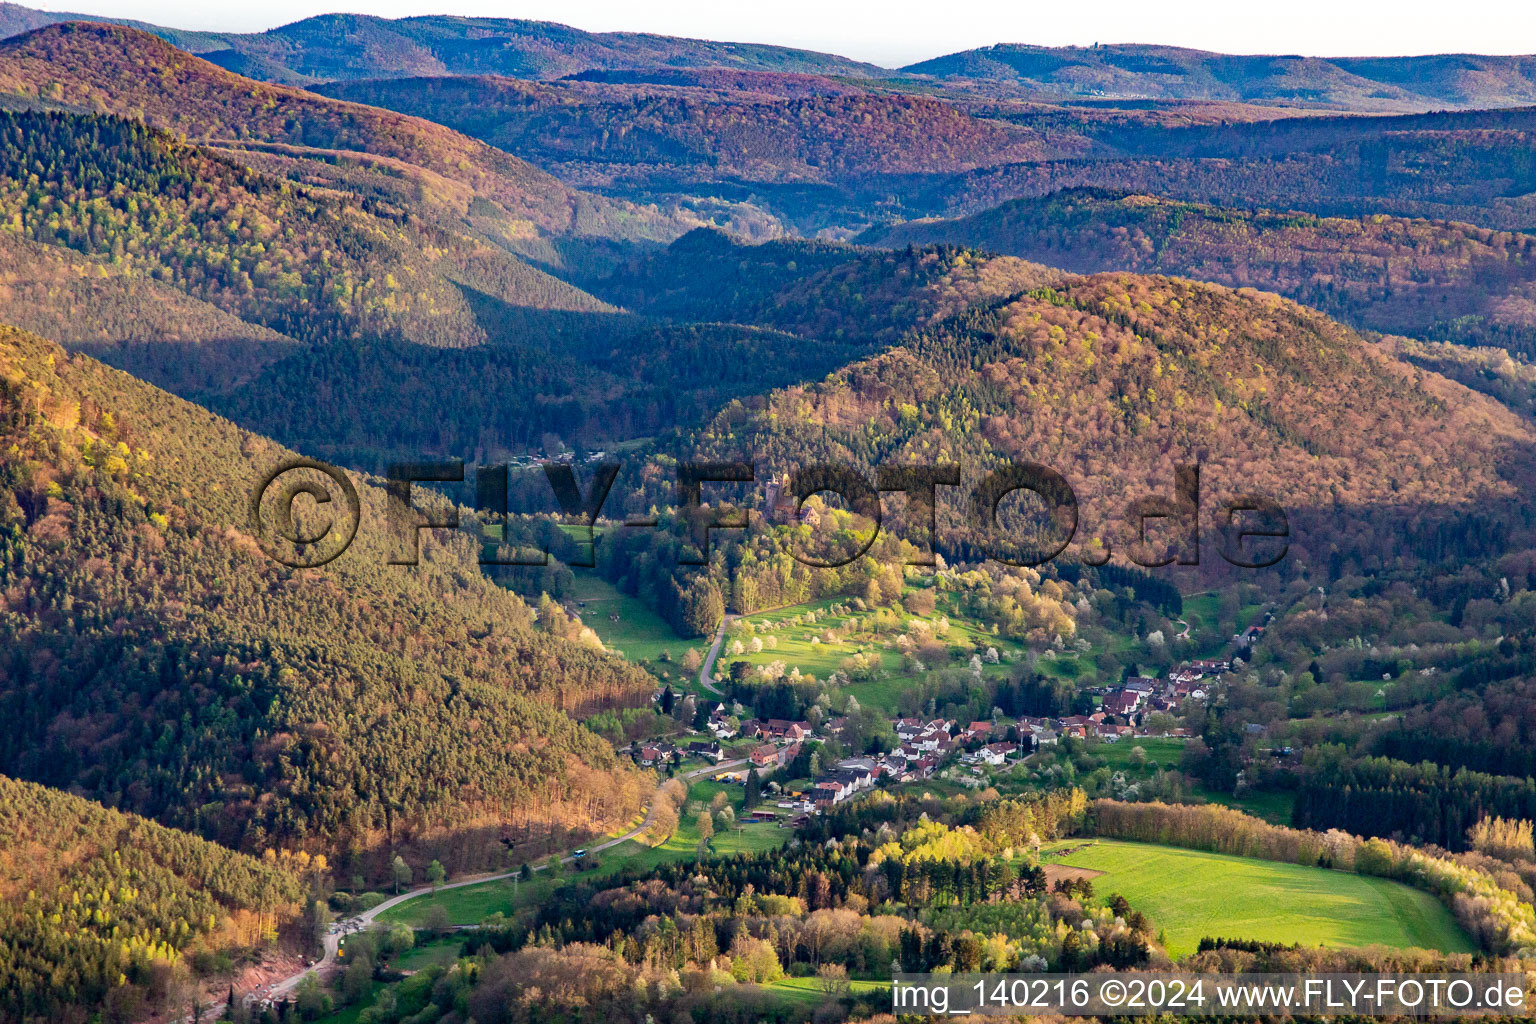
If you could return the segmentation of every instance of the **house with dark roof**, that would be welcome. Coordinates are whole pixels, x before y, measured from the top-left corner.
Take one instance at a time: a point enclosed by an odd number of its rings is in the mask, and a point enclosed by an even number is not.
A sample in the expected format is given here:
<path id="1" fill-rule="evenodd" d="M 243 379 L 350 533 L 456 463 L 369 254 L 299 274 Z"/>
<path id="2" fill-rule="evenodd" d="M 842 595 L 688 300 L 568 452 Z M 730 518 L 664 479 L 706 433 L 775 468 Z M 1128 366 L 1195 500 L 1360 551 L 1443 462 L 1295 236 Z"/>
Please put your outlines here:
<path id="1" fill-rule="evenodd" d="M 1121 691 L 1105 698 L 1103 704 L 1104 710 L 1109 713 L 1123 716 L 1133 714 L 1139 706 L 1141 699 L 1139 695 L 1130 691 Z"/>
<path id="2" fill-rule="evenodd" d="M 702 757 L 718 763 L 723 756 L 723 750 L 717 741 L 704 742 L 700 740 L 688 743 L 686 750 L 689 756 Z"/>
<path id="3" fill-rule="evenodd" d="M 812 734 L 808 723 L 771 719 L 763 725 L 763 734 L 766 738 L 796 741 L 802 740 Z"/>

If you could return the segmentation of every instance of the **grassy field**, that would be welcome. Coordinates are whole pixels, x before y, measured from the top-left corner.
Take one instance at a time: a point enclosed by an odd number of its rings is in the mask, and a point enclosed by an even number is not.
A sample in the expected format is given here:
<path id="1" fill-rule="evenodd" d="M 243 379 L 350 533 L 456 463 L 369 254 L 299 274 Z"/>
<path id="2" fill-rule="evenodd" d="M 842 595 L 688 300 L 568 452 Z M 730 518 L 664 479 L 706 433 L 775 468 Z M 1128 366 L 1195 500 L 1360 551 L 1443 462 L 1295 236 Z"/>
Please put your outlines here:
<path id="1" fill-rule="evenodd" d="M 1214 592 L 1206 592 L 1185 598 L 1181 617 L 1191 625 L 1191 638 L 1202 656 L 1212 656 L 1220 652 L 1230 640 L 1231 634 L 1220 628 L 1220 597 Z M 1242 632 L 1258 618 L 1261 608 L 1259 604 L 1249 604 L 1238 607 L 1232 625 L 1235 632 Z"/>
<path id="2" fill-rule="evenodd" d="M 453 963 L 457 958 L 463 944 L 462 937 L 447 937 L 418 945 L 394 958 L 390 966 L 402 971 L 417 971 L 432 965 L 445 965 Z"/>
<path id="3" fill-rule="evenodd" d="M 1334 871 L 1153 845 L 1094 839 L 1089 845 L 1052 862 L 1104 873 L 1092 879 L 1097 895 L 1119 893 L 1150 918 L 1165 935 L 1168 952 L 1176 958 L 1193 953 L 1202 937 L 1224 937 L 1341 948 L 1371 946 L 1418 947 L 1449 952 L 1473 952 L 1475 947 L 1455 923 L 1447 909 L 1429 895 L 1388 880 Z"/>
<path id="4" fill-rule="evenodd" d="M 658 675 L 667 670 L 675 681 L 687 675 L 679 663 L 689 645 L 707 651 L 708 640 L 699 638 L 690 641 L 678 636 L 668 623 L 637 598 L 624 594 L 590 570 L 576 572 L 570 600 L 586 605 L 578 608 L 583 623 L 594 630 L 606 646 L 623 654 L 629 660 L 640 663 Z M 662 660 L 664 654 L 670 655 L 670 662 Z M 611 620 L 610 615 L 619 615 L 617 622 Z"/>
<path id="5" fill-rule="evenodd" d="M 787 977 L 779 981 L 762 986 L 766 990 L 782 996 L 788 1001 L 810 1007 L 818 1006 L 829 998 L 822 986 L 821 980 L 816 977 Z M 858 994 L 880 990 L 889 990 L 891 983 L 887 981 L 880 981 L 851 979 L 849 983 L 850 993 Z"/>
<path id="6" fill-rule="evenodd" d="M 1110 743 L 1097 743 L 1088 748 L 1092 755 L 1103 760 L 1114 771 L 1125 771 L 1133 775 L 1150 775 L 1155 768 L 1169 769 L 1178 768 L 1187 740 L 1180 738 L 1133 737 Z M 1133 750 L 1138 747 L 1144 750 L 1147 757 L 1146 765 L 1139 769 L 1134 765 Z"/>

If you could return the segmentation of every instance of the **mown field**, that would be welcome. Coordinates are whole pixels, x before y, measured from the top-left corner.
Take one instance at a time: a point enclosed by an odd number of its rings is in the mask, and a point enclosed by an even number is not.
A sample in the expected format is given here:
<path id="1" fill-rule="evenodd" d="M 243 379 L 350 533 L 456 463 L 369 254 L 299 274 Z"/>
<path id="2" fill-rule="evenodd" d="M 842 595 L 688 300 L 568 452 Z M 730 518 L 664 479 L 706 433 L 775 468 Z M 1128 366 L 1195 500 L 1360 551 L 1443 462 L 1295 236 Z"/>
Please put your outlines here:
<path id="1" fill-rule="evenodd" d="M 1168 953 L 1177 958 L 1193 953 L 1202 937 L 1220 937 L 1343 948 L 1379 945 L 1399 948 L 1416 947 L 1451 952 L 1472 952 L 1476 949 L 1443 905 L 1427 894 L 1388 880 L 1335 871 L 1145 844 L 1107 840 L 1073 840 L 1064 848 L 1083 847 L 1058 858 L 1047 854 L 1047 862 L 1102 872 L 1092 880 L 1096 893 L 1104 897 L 1117 892 L 1150 917 L 1165 937 Z"/>
<path id="2" fill-rule="evenodd" d="M 778 981 L 762 986 L 767 990 L 781 996 L 787 1001 L 808 1008 L 814 1008 L 827 1001 L 829 997 L 820 978 L 814 977 L 787 977 Z M 876 991 L 889 990 L 891 983 L 887 981 L 852 979 L 849 983 L 849 992 L 855 994 L 865 994 Z"/>
<path id="3" fill-rule="evenodd" d="M 1094 756 L 1101 759 L 1113 770 L 1127 772 L 1134 777 L 1146 777 L 1157 769 L 1171 769 L 1179 766 L 1187 741 L 1182 738 L 1148 737 L 1135 737 L 1112 743 L 1094 743 L 1088 748 Z M 1139 748 L 1146 754 L 1144 763 L 1138 765 L 1134 751 Z"/>

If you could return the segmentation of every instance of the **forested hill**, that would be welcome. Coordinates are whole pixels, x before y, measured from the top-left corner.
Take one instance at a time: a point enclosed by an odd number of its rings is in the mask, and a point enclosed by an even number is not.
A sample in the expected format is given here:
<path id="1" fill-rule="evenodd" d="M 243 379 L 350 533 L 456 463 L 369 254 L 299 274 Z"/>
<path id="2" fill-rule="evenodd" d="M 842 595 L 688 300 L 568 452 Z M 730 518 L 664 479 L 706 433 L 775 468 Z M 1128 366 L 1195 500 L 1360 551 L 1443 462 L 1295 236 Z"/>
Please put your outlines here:
<path id="1" fill-rule="evenodd" d="M 806 82 L 776 83 L 773 76 L 727 80 L 727 88 L 713 85 L 717 80 L 702 74 L 686 77 L 631 76 L 536 84 L 502 77 L 427 77 L 339 82 L 315 87 L 319 92 L 428 118 L 533 160 L 571 180 L 678 183 L 745 179 L 780 186 L 792 182 L 834 182 L 849 186 L 875 175 L 940 173 L 1006 162 L 1074 157 L 1092 151 L 1090 142 L 1072 131 L 1045 130 L 981 116 L 943 98 L 879 90 L 865 91 L 834 81 L 808 90 Z"/>
<path id="2" fill-rule="evenodd" d="M 488 220 L 504 232 L 517 232 L 520 223 L 538 233 L 670 238 L 680 231 L 668 214 L 578 192 L 522 160 L 429 121 L 244 78 L 136 29 L 97 23 L 70 23 L 48 26 L 0 44 L 0 93 L 15 103 L 119 113 L 203 142 L 215 142 L 237 148 L 277 147 L 276 155 L 300 161 L 294 175 L 326 182 L 337 176 L 341 187 L 365 193 L 377 191 L 424 208 L 438 208 L 472 220 Z"/>
<path id="3" fill-rule="evenodd" d="M 1095 141 L 1114 150 L 1110 157 L 986 167 L 916 186 L 905 198 L 906 209 L 930 214 L 971 215 L 1009 199 L 1045 195 L 1071 187 L 1088 186 L 1232 207 L 1305 210 L 1317 215 L 1352 216 L 1377 213 L 1456 220 L 1502 229 L 1525 230 L 1536 222 L 1536 107 L 1380 117 L 1303 117 L 1259 123 L 1215 122 L 1170 129 L 1155 120 L 1119 117 L 1092 132 Z"/>
<path id="4" fill-rule="evenodd" d="M 886 69 L 830 54 L 773 45 L 714 41 L 629 32 L 593 33 L 554 23 L 518 19 L 423 16 L 393 19 L 356 14 L 327 14 L 304 19 L 261 33 L 203 33 L 77 14 L 38 11 L 7 3 L 0 6 L 0 31 L 9 34 L 60 21 L 109 21 L 143 28 L 221 64 L 274 80 L 304 81 L 442 74 L 497 74 L 536 79 L 556 79 L 592 69 L 676 68 L 712 67 L 862 77 L 889 75 Z"/>
<path id="5" fill-rule="evenodd" d="M 483 237 L 422 221 L 408 209 L 283 180 L 138 123 L 108 116 L 26 112 L 0 114 L 0 219 L 9 227 L 0 241 L 0 274 L 14 283 L 0 294 L 0 321 L 32 327 L 188 397 L 241 417 L 241 422 L 322 456 L 345 450 L 366 468 L 380 465 L 386 451 L 417 457 L 451 444 L 460 456 L 481 445 L 522 450 L 545 431 L 576 436 L 570 417 L 509 396 L 535 394 L 541 373 L 551 388 L 567 394 L 595 383 L 548 352 L 563 337 L 584 336 L 595 345 L 616 319 L 640 330 L 610 305 L 529 265 Z M 317 365 L 337 369 L 323 381 L 338 402 L 357 401 L 353 414 L 315 405 Z M 477 362 L 508 389 L 465 388 L 462 379 L 442 380 Z M 420 417 L 401 420 L 424 380 L 433 393 Z M 664 415 L 643 416 L 635 432 L 652 432 Z M 655 345 L 630 348 L 636 358 L 657 356 Z M 495 419 L 481 415 L 494 404 L 501 410 Z M 623 393 L 604 378 L 607 395 Z"/>
<path id="6" fill-rule="evenodd" d="M 1292 511 L 1327 509 L 1326 533 L 1296 538 L 1296 558 L 1352 543 L 1350 509 L 1460 507 L 1479 495 L 1510 501 L 1532 480 L 1531 429 L 1500 404 L 1399 362 L 1333 320 L 1277 297 L 1165 277 L 1106 274 L 1074 278 L 972 307 L 919 329 L 886 352 L 844 368 L 824 381 L 776 391 L 762 408 L 732 407 L 699 436 L 700 448 L 712 454 L 757 457 L 760 477 L 822 462 L 869 465 L 955 461 L 964 466 L 968 485 L 1002 459 L 1042 462 L 1068 477 L 1082 508 L 1077 544 L 1105 535 L 1122 552 L 1136 529 L 1124 511 L 1133 497 L 1173 494 L 1174 464 L 1200 462 L 1207 511 L 1236 493 L 1263 493 Z M 1401 540 L 1377 535 L 1372 557 L 1409 555 Z"/>
<path id="7" fill-rule="evenodd" d="M 329 188 L 299 186 L 138 122 L 105 116 L 28 112 L 0 114 L 0 213 L 12 233 L 39 243 L 102 257 L 110 264 L 109 272 L 157 279 L 195 298 L 303 341 L 322 342 L 373 336 L 446 347 L 476 344 L 487 337 L 463 294 L 469 288 L 515 305 L 546 310 L 601 311 L 610 308 L 577 289 L 530 267 L 503 249 L 468 233 L 448 231 L 392 205 L 360 201 Z"/>
<path id="8" fill-rule="evenodd" d="M 307 890 L 297 861 L 267 862 L 68 794 L 0 775 L 0 974 L 0 1020 L 68 1020 L 71 1007 L 106 1007 L 113 1018 L 133 1020 L 160 1010 L 171 989 L 187 977 L 189 959 L 210 961 L 257 946 L 301 914 Z"/>
<path id="9" fill-rule="evenodd" d="M 295 340 L 259 324 L 246 321 L 212 303 L 198 299 L 149 274 L 135 274 L 132 266 L 105 256 L 83 254 L 72 249 L 35 242 L 11 232 L 0 232 L 0 320 L 57 341 L 72 351 L 83 351 L 179 394 L 200 397 L 222 393 L 241 384 L 270 363 L 296 351 L 301 345 Z"/>
<path id="10" fill-rule="evenodd" d="M 954 315 L 976 303 L 997 299 L 1061 280 L 1065 272 L 1014 258 L 996 258 L 955 246 L 934 246 L 895 252 L 874 252 L 841 244 L 782 239 L 757 245 L 745 244 L 720 231 L 699 228 L 662 250 L 627 262 L 606 278 L 589 282 L 593 290 L 612 301 L 649 314 L 671 318 L 759 323 L 824 342 L 890 343 L 911 328 Z"/>
<path id="11" fill-rule="evenodd" d="M 1536 235 L 1494 230 L 1461 223 L 1382 216 L 1324 217 L 1295 212 L 1258 212 L 1091 189 L 1072 189 L 1037 199 L 1016 200 L 965 218 L 897 224 L 867 231 L 857 241 L 889 247 L 942 243 L 971 246 L 1088 273 L 1110 270 L 1173 274 L 1239 287 L 1253 287 L 1278 292 L 1359 327 L 1429 339 L 1501 346 L 1513 351 L 1536 355 Z"/>
<path id="12" fill-rule="evenodd" d="M 287 456 L 283 449 L 179 399 L 31 335 L 7 328 L 0 341 L 0 539 L 0 654 L 0 772 L 71 790 L 251 852 L 279 846 L 327 851 L 349 872 L 381 873 L 388 848 L 429 848 L 455 871 L 502 857 L 497 829 L 511 821 L 602 831 L 633 814 L 649 785 L 620 767 L 610 747 L 572 721 L 567 712 L 646 699 L 652 679 L 600 650 L 537 632 L 523 603 L 483 579 L 466 538 L 429 534 L 419 568 L 391 567 L 380 491 L 361 482 L 362 527 L 348 552 L 322 570 L 287 570 L 258 550 L 250 535 L 248 502 L 261 475 Z"/>
<path id="13" fill-rule="evenodd" d="M 536 451 L 554 439 L 599 448 L 706 418 L 729 399 L 823 374 L 867 350 L 823 345 L 751 325 L 668 325 L 630 314 L 530 266 L 485 239 L 441 229 L 382 202 L 358 203 L 327 188 L 303 188 L 138 123 L 99 115 L 0 112 L 0 243 L 0 320 L 38 330 L 310 453 L 372 470 L 393 457 Z"/>

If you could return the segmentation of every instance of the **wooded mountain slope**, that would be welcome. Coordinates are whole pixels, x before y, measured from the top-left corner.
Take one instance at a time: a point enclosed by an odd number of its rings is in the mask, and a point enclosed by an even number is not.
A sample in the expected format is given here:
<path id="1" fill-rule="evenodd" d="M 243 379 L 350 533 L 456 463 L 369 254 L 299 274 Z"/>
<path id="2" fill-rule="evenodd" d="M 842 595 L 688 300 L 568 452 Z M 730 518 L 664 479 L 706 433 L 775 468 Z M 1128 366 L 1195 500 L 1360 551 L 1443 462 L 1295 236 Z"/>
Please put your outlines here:
<path id="1" fill-rule="evenodd" d="M 599 441 L 645 434 L 673 422 L 666 410 L 679 392 L 671 379 L 645 395 L 622 386 L 641 361 L 687 371 L 689 340 L 618 344 L 649 336 L 652 327 L 468 234 L 455 234 L 379 204 L 361 204 L 327 189 L 298 187 L 136 123 L 110 117 L 0 112 L 0 225 L 0 258 L 12 283 L 0 295 L 0 317 L 58 334 L 66 342 L 322 455 L 345 451 L 364 467 L 379 466 L 387 453 L 464 455 L 475 449 L 527 451 L 545 433 L 592 439 L 586 415 L 606 400 Z M 688 393 L 738 392 L 754 383 L 699 375 Z M 595 376 L 578 360 L 611 351 L 621 364 Z M 574 420 L 561 407 L 580 396 L 588 410 Z M 617 400 L 642 413 L 618 415 Z M 763 334 L 748 327 L 735 333 L 742 339 Z"/>
<path id="2" fill-rule="evenodd" d="M 509 232 L 522 222 L 526 233 L 672 237 L 677 231 L 666 214 L 580 193 L 517 158 L 431 122 L 245 78 L 178 49 L 156 37 L 131 28 L 93 23 L 67 23 L 43 28 L 0 44 L 0 94 L 37 105 L 107 111 L 137 118 L 194 140 L 241 148 L 282 147 L 278 152 L 310 161 L 343 164 L 367 186 L 413 204 L 471 218 L 477 203 L 496 207 Z"/>
<path id="3" fill-rule="evenodd" d="M 800 380 L 815 379 L 869 350 L 861 336 L 827 343 L 756 325 L 701 323 L 668 324 L 629 314 L 540 315 L 480 299 L 486 320 L 501 317 L 504 341 L 451 351 L 390 342 L 314 347 L 271 365 L 234 391 L 209 399 L 214 408 L 240 422 L 349 465 L 381 468 L 390 458 L 467 457 L 488 460 L 507 454 L 554 454 L 571 447 L 612 451 L 619 444 L 703 421 L 728 401 Z"/>
<path id="4" fill-rule="evenodd" d="M 348 552 L 322 570 L 287 570 L 256 549 L 246 506 L 259 479 L 288 452 L 203 410 L 35 336 L 6 328 L 0 344 L 0 560 L 0 714 L 10 725 L 0 738 L 0 771 L 82 793 L 248 851 L 279 845 L 325 850 L 361 874 L 382 870 L 386 848 L 406 843 L 432 847 L 461 868 L 502 856 L 495 828 L 512 820 L 604 829 L 632 814 L 648 787 L 618 764 L 610 747 L 571 721 L 566 712 L 644 700 L 654 686 L 649 676 L 598 650 L 538 633 L 521 601 L 484 580 L 467 537 L 428 533 L 419 568 L 386 565 L 397 548 L 385 525 L 381 492 L 362 482 L 362 524 Z"/>
<path id="5" fill-rule="evenodd" d="M 900 197 L 910 186 L 907 176 L 923 177 L 1009 162 L 1072 158 L 1109 152 L 1068 127 L 1012 123 L 970 103 L 807 76 L 700 71 L 672 73 L 590 73 L 579 80 L 534 83 L 502 77 L 448 77 L 339 82 L 314 87 L 327 93 L 437 120 L 534 162 L 573 185 L 667 209 L 675 207 L 749 237 L 768 238 L 787 231 L 808 236 L 865 226 L 873 217 L 901 215 Z"/>
<path id="6" fill-rule="evenodd" d="M 188 958 L 257 946 L 298 915 L 307 892 L 291 861 L 279 866 L 65 793 L 0 775 L 0 974 L 0 1020 L 68 1020 L 71 1007 L 105 1007 L 113 1018 L 132 1019 L 160 1008 Z"/>
<path id="7" fill-rule="evenodd" d="M 525 264 L 493 245 L 321 190 L 297 188 L 146 127 L 116 118 L 36 113 L 0 114 L 0 135 L 9 140 L 0 167 L 0 266 L 10 266 L 11 285 L 0 293 L 0 318 L 58 333 L 61 339 L 314 454 L 373 469 L 392 457 L 538 451 L 552 438 L 598 447 L 705 418 L 730 398 L 822 374 L 867 350 L 815 345 L 759 326 L 668 326 L 630 315 Z"/>
<path id="8" fill-rule="evenodd" d="M 1275 291 L 1360 327 L 1430 339 L 1497 345 L 1536 355 L 1536 236 L 1453 223 L 1388 217 L 1326 218 L 1298 212 L 1254 212 L 1092 190 L 1071 190 L 1038 199 L 1017 200 L 966 218 L 905 223 L 864 233 L 857 241 L 891 247 L 943 243 L 972 246 L 1083 272 L 1112 270 L 1173 274 L 1229 285 Z"/>
<path id="9" fill-rule="evenodd" d="M 607 308 L 590 296 L 519 261 L 503 249 L 464 234 L 446 232 L 398 210 L 354 201 L 327 189 L 298 187 L 138 123 L 110 117 L 32 113 L 0 113 L 0 219 L 11 232 L 36 242 L 100 256 L 132 276 L 157 278 L 199 299 L 303 341 L 324 342 L 367 336 L 398 337 L 425 344 L 452 346 L 483 342 L 485 335 L 462 291 L 471 287 L 512 303 L 545 309 L 600 310 Z"/>
<path id="10" fill-rule="evenodd" d="M 880 92 L 779 96 L 655 84 L 651 75 L 643 83 L 577 82 L 531 83 L 505 78 L 422 78 L 334 83 L 316 88 L 325 94 L 376 105 L 434 120 L 533 161 L 571 180 L 693 180 L 740 179 L 765 182 L 853 182 L 872 175 L 946 172 L 1006 162 L 1078 156 L 1089 147 L 1080 137 L 975 117 L 957 105 L 932 97 Z M 756 87 L 764 76 L 741 83 Z"/>
<path id="11" fill-rule="evenodd" d="M 1343 215 L 1377 212 L 1462 220 L 1502 229 L 1536 224 L 1536 170 L 1531 163 L 1532 108 L 1376 117 L 1274 117 L 1274 109 L 1230 104 L 1171 104 L 1142 109 L 1075 107 L 947 94 L 917 96 L 881 91 L 769 95 L 745 82 L 742 94 L 702 84 L 659 84 L 653 75 L 605 76 L 596 81 L 532 83 L 493 78 L 425 78 L 394 82 L 343 82 L 320 87 L 324 91 L 436 119 L 533 160 L 575 184 L 662 203 L 702 194 L 768 211 L 807 234 L 884 218 L 977 212 L 998 202 L 1085 184 L 1239 207 L 1271 207 Z"/>
<path id="12" fill-rule="evenodd" d="M 1391 337 L 1384 341 L 1399 357 L 1494 397 L 1510 408 L 1529 417 L 1536 418 L 1536 366 L 1528 361 L 1515 359 L 1503 348 L 1483 346 L 1472 347 L 1440 342 L 1427 343 L 1412 339 Z"/>
<path id="13" fill-rule="evenodd" d="M 1464 507 L 1474 495 L 1509 501 L 1532 479 L 1531 428 L 1499 404 L 1399 362 L 1333 321 L 1278 297 L 1163 277 L 1106 274 L 1064 279 L 1052 286 L 973 305 L 959 314 L 921 328 L 887 351 L 846 367 L 822 382 L 775 391 L 764 407 L 732 407 L 697 437 L 701 449 L 718 456 L 756 456 L 760 478 L 816 463 L 875 465 L 953 461 L 964 467 L 968 486 L 1004 458 L 1045 463 L 1068 477 L 1082 508 L 1077 544 L 1102 536 L 1123 552 L 1136 527 L 1125 511 L 1132 498 L 1173 494 L 1174 464 L 1200 462 L 1206 515 L 1235 493 L 1263 493 L 1293 512 L 1329 510 L 1293 538 L 1298 558 L 1353 540 L 1361 509 Z M 1389 552 L 1378 535 L 1372 557 L 1407 555 L 1408 549 Z M 966 524 L 952 518 L 951 535 Z"/>
<path id="14" fill-rule="evenodd" d="M 71 249 L 34 242 L 10 232 L 0 231 L 0 320 L 55 340 L 73 351 L 82 351 L 179 394 L 201 397 L 235 388 L 268 364 L 294 352 L 300 343 L 268 328 L 242 320 L 219 307 L 193 297 L 148 274 L 135 273 L 133 267 L 107 257 L 84 255 Z"/>
<path id="15" fill-rule="evenodd" d="M 936 246 L 920 251 L 873 253 L 846 245 L 786 239 L 751 246 L 722 232 L 702 229 L 684 235 L 665 250 L 626 262 L 605 279 L 591 281 L 591 288 L 613 301 L 650 314 L 683 320 L 714 320 L 759 323 L 824 343 L 858 341 L 888 345 L 908 330 L 961 312 L 975 303 L 993 300 L 1061 279 L 1062 271 L 1012 258 L 978 258 L 954 247 Z"/>

